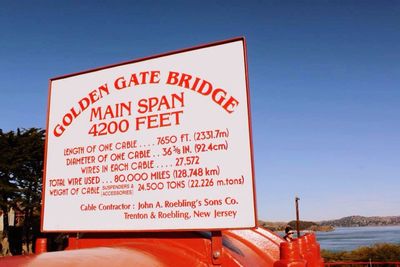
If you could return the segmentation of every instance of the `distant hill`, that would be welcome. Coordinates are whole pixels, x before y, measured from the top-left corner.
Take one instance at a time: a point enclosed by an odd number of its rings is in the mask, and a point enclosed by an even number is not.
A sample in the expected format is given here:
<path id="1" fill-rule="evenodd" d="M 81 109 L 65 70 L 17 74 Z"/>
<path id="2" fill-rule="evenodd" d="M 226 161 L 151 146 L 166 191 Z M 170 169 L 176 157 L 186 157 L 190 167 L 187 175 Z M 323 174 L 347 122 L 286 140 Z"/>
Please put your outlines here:
<path id="1" fill-rule="evenodd" d="M 296 228 L 296 221 L 284 222 L 268 222 L 259 220 L 258 225 L 268 229 L 272 231 L 284 231 L 285 227 L 290 226 L 294 231 Z M 300 221 L 299 227 L 301 231 L 307 230 L 310 231 L 331 231 L 335 229 L 332 226 L 328 225 L 319 225 L 318 223 L 307 221 Z"/>
<path id="2" fill-rule="evenodd" d="M 287 226 L 287 222 L 272 222 L 259 220 L 257 225 L 268 229 L 272 231 L 284 231 L 285 227 Z"/>
<path id="3" fill-rule="evenodd" d="M 357 216 L 349 216 L 340 219 L 332 220 L 328 220 L 317 222 L 304 221 L 300 221 L 300 230 L 325 231 L 330 231 L 334 230 L 334 227 L 351 227 L 374 226 L 387 226 L 400 225 L 400 216 L 391 216 L 383 217 L 375 216 L 371 217 Z M 269 222 L 260 220 L 257 225 L 264 227 L 273 231 L 283 231 L 286 226 L 289 225 L 294 229 L 296 229 L 296 221 L 284 222 Z"/>
<path id="4" fill-rule="evenodd" d="M 351 227 L 372 226 L 383 226 L 400 225 L 400 216 L 389 216 L 383 217 L 375 216 L 371 217 L 357 216 L 349 216 L 339 219 L 333 220 L 329 220 L 318 222 L 318 224 L 323 226 L 344 227 Z"/>

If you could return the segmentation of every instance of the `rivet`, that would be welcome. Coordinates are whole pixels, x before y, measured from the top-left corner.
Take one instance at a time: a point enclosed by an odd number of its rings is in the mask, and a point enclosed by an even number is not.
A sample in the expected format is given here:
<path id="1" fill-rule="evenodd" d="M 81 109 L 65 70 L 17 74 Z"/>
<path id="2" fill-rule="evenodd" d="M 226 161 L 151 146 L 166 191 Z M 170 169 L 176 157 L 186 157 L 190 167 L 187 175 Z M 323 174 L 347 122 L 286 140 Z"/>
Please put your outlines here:
<path id="1" fill-rule="evenodd" d="M 218 251 L 216 251 L 213 253 L 213 257 L 216 259 L 220 257 L 221 255 L 222 254 Z"/>

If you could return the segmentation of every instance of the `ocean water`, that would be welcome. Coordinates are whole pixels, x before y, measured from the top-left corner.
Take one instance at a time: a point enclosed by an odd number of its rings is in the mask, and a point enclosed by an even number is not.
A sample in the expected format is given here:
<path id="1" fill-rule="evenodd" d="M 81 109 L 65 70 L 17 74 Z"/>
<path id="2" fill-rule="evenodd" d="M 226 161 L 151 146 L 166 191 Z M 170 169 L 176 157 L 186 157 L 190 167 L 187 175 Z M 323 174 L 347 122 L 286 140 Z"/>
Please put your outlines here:
<path id="1" fill-rule="evenodd" d="M 380 227 L 353 227 L 337 228 L 331 232 L 316 232 L 316 236 L 321 248 L 334 251 L 346 251 L 353 250 L 361 246 L 370 246 L 379 243 L 391 243 L 400 244 L 400 226 L 384 226 Z"/>

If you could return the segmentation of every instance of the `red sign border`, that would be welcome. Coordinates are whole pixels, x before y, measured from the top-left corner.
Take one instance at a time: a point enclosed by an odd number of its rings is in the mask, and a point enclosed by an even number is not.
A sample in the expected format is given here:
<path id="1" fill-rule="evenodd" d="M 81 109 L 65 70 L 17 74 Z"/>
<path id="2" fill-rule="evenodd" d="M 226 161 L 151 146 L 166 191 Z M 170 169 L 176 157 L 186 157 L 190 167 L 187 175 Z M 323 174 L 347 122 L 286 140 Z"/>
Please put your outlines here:
<path id="1" fill-rule="evenodd" d="M 58 80 L 84 74 L 129 64 L 136 63 L 153 59 L 172 55 L 191 51 L 225 44 L 239 41 L 243 42 L 245 74 L 246 84 L 247 106 L 248 122 L 250 149 L 251 169 L 253 186 L 254 220 L 254 226 L 250 227 L 228 228 L 205 228 L 181 229 L 137 230 L 128 229 L 126 230 L 86 230 L 82 231 L 78 230 L 44 230 L 43 228 L 46 182 L 47 158 L 48 144 L 48 134 L 46 135 L 44 157 L 44 167 L 42 183 L 42 196 L 41 219 L 41 232 L 46 233 L 56 233 L 61 232 L 68 233 L 85 232 L 89 233 L 134 232 L 168 232 L 197 231 L 233 230 L 255 228 L 257 225 L 257 211 L 255 177 L 254 158 L 254 153 L 252 135 L 251 110 L 250 101 L 250 90 L 248 74 L 247 47 L 245 37 L 237 37 L 230 39 L 209 43 L 188 48 L 158 54 L 133 60 L 118 63 L 74 73 L 55 77 L 49 79 L 48 91 L 46 127 L 46 132 L 48 133 L 49 129 L 49 114 L 50 110 L 51 88 L 52 81 Z"/>

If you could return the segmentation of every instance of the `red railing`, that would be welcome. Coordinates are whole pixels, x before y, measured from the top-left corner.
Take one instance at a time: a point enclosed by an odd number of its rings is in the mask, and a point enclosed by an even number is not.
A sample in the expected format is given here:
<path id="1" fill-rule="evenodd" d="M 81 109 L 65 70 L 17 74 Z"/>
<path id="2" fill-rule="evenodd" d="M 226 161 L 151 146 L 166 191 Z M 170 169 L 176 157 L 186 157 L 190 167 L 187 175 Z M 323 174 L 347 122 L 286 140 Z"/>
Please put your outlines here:
<path id="1" fill-rule="evenodd" d="M 382 266 L 389 267 L 400 267 L 400 262 L 326 262 L 328 263 L 324 263 L 325 267 L 335 266 L 344 267 L 362 266 L 369 267 L 384 267 Z"/>

